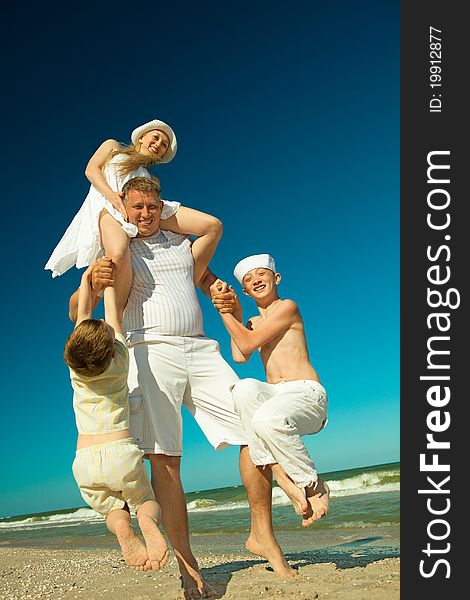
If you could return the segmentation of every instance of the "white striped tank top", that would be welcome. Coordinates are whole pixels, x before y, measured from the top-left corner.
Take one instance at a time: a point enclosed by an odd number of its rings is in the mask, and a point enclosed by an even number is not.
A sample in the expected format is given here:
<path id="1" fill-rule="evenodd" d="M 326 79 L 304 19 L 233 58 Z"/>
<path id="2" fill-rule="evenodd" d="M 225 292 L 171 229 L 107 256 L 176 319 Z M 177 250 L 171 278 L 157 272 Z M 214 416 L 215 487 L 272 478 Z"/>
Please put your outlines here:
<path id="1" fill-rule="evenodd" d="M 133 281 L 123 319 L 123 328 L 127 333 L 140 332 L 179 336 L 204 336 L 202 314 L 193 280 L 194 262 L 191 250 L 191 244 L 189 236 L 160 231 L 153 236 L 144 238 L 133 238 L 130 243 L 131 258 L 133 273 Z"/>

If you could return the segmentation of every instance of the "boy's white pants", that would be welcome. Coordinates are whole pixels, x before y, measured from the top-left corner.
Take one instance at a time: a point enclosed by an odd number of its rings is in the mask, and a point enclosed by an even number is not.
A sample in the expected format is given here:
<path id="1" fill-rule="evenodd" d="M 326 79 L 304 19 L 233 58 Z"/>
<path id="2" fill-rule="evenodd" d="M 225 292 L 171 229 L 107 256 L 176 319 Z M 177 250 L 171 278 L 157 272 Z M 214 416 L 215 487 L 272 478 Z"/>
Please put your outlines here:
<path id="1" fill-rule="evenodd" d="M 255 465 L 260 466 L 276 463 L 280 465 L 299 488 L 303 489 L 314 484 L 318 478 L 315 466 L 301 438 L 302 435 L 318 433 L 326 424 L 328 401 L 325 390 L 321 384 L 312 380 L 300 380 L 270 384 L 249 378 L 238 381 L 231 389 L 235 408 L 241 419 L 243 427 L 247 435 L 250 454 Z"/>

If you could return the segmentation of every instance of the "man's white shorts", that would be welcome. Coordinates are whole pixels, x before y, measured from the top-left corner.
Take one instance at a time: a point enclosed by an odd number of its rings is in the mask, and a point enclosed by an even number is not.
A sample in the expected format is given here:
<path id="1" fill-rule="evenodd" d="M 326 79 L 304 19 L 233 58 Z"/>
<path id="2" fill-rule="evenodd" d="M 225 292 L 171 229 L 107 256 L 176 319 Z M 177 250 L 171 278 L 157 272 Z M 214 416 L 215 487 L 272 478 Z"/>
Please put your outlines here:
<path id="1" fill-rule="evenodd" d="M 217 449 L 230 445 L 245 445 L 247 441 L 239 417 L 235 412 L 230 388 L 238 381 L 238 376 L 222 357 L 217 341 L 204 337 L 192 337 L 140 334 L 131 334 L 128 338 L 130 359 L 129 378 L 130 428 L 138 446 L 147 454 L 162 454 L 179 457 L 182 453 L 182 421 L 181 408 L 183 404 L 194 417 L 210 443 Z"/>

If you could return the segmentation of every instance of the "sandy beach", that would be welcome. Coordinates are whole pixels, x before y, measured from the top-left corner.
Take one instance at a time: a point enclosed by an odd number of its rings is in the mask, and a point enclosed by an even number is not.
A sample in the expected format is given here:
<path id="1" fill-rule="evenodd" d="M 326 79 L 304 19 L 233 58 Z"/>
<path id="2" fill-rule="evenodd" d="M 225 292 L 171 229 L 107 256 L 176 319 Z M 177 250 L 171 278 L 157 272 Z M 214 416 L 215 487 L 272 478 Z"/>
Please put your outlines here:
<path id="1" fill-rule="evenodd" d="M 281 597 L 309 600 L 399 600 L 400 527 L 399 520 L 399 464 L 391 464 L 332 473 L 328 480 L 338 496 L 332 497 L 329 514 L 312 528 L 302 528 L 290 504 L 284 504 L 276 489 L 273 490 L 273 518 L 277 539 L 288 561 L 298 572 L 296 579 L 284 581 L 275 574 L 266 561 L 248 552 L 244 547 L 251 526 L 244 488 L 238 486 L 187 493 L 187 500 L 192 549 L 198 560 L 204 578 L 217 592 L 217 598 L 246 600 Z M 172 551 L 167 565 L 162 571 L 136 572 L 127 567 L 120 553 L 116 539 L 107 529 L 101 516 L 83 506 L 0 519 L 0 598 L 7 600 L 45 599 L 120 600 L 174 600 L 182 598 L 178 568 Z"/>
<path id="2" fill-rule="evenodd" d="M 315 552 L 288 553 L 289 562 L 298 569 L 298 576 L 293 581 L 283 581 L 267 568 L 267 563 L 248 553 L 230 554 L 199 553 L 199 563 L 205 579 L 213 585 L 217 592 L 217 598 L 240 598 L 244 600 L 279 597 L 300 598 L 304 600 L 318 600 L 324 598 L 339 600 L 399 600 L 399 558 L 374 559 L 372 555 L 364 556 L 338 552 L 334 557 Z M 0 598 L 11 600 L 48 598 L 118 600 L 174 600 L 182 598 L 179 576 L 175 559 L 173 555 L 162 572 L 132 572 L 125 564 L 117 550 L 64 550 L 20 548 L 0 548 Z"/>

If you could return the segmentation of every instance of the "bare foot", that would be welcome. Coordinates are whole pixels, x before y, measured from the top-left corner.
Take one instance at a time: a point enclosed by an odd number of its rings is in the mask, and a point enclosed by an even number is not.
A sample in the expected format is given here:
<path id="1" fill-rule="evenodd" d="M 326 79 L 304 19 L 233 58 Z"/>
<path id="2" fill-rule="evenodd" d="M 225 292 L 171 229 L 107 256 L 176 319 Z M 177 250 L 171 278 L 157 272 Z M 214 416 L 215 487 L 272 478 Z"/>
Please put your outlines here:
<path id="1" fill-rule="evenodd" d="M 152 569 L 161 569 L 167 562 L 169 554 L 167 543 L 154 520 L 149 516 L 146 515 L 139 518 L 139 526 L 145 541 L 147 555 Z"/>
<path id="2" fill-rule="evenodd" d="M 297 576 L 298 572 L 288 564 L 279 546 L 275 540 L 270 544 L 262 544 L 257 541 L 252 533 L 245 544 L 247 549 L 251 552 L 268 560 L 274 571 L 278 576 L 284 579 L 291 579 Z"/>
<path id="3" fill-rule="evenodd" d="M 131 524 L 124 520 L 119 520 L 115 526 L 116 533 L 122 552 L 123 556 L 128 566 L 134 570 L 141 571 L 145 571 L 151 568 L 147 553 L 145 546 L 136 534 Z"/>
<path id="4" fill-rule="evenodd" d="M 214 588 L 203 580 L 199 572 L 191 568 L 186 568 L 186 573 L 182 575 L 181 580 L 182 580 L 183 596 L 185 600 L 198 600 L 201 598 L 214 598 L 217 594 Z"/>
<path id="5" fill-rule="evenodd" d="M 320 519 L 328 513 L 330 490 L 327 484 L 320 479 L 319 478 L 315 490 L 313 486 L 305 488 L 306 490 L 307 500 L 312 511 L 309 510 L 302 521 L 302 527 L 308 527 Z"/>
<path id="6" fill-rule="evenodd" d="M 218 594 L 213 587 L 204 581 L 199 572 L 199 568 L 197 565 L 196 559 L 194 559 L 194 566 L 192 566 L 185 561 L 181 560 L 178 560 L 181 576 L 182 597 L 186 600 L 199 600 L 199 598 L 214 598 Z"/>
<path id="7" fill-rule="evenodd" d="M 272 465 L 272 469 L 277 482 L 279 486 L 287 495 L 292 503 L 292 504 L 297 515 L 305 517 L 310 509 L 310 506 L 304 493 L 292 480 L 285 472 L 283 468 L 278 465 Z"/>

